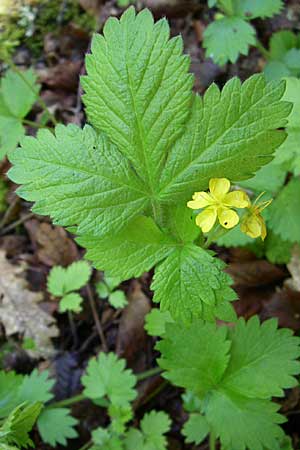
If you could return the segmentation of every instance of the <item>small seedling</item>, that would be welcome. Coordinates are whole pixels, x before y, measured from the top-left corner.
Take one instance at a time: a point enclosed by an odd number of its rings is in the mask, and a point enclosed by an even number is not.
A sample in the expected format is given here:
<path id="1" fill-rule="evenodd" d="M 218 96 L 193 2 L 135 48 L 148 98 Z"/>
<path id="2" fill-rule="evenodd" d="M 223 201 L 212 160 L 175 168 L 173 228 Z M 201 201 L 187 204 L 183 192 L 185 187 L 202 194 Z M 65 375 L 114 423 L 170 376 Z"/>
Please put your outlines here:
<path id="1" fill-rule="evenodd" d="M 111 277 L 107 275 L 104 275 L 103 281 L 98 282 L 96 286 L 96 290 L 99 298 L 103 299 L 107 299 L 111 306 L 117 309 L 120 308 L 124 308 L 128 304 L 125 293 L 121 289 L 116 289 L 119 285 L 121 281 L 118 277 Z"/>
<path id="2" fill-rule="evenodd" d="M 60 266 L 56 266 L 52 268 L 49 274 L 47 282 L 48 291 L 54 296 L 60 298 L 59 308 L 59 312 L 72 311 L 76 313 L 80 312 L 82 309 L 81 305 L 83 301 L 83 299 L 79 293 L 73 291 L 77 291 L 86 285 L 89 280 L 91 273 L 91 267 L 86 261 L 76 261 L 66 268 Z"/>

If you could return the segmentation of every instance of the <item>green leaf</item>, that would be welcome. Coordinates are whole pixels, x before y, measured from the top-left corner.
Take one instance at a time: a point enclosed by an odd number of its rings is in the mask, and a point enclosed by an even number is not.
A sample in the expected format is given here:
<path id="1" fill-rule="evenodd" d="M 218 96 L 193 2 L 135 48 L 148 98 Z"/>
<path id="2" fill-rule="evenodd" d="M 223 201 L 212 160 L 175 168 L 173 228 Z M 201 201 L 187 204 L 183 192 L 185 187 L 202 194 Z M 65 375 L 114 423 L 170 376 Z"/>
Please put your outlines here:
<path id="1" fill-rule="evenodd" d="M 285 87 L 285 82 L 267 84 L 262 75 L 254 75 L 241 85 L 240 81 L 235 78 L 227 82 L 221 93 L 215 84 L 209 87 L 202 100 L 196 96 L 185 134 L 179 139 L 170 152 L 161 181 L 160 194 L 160 200 L 177 202 L 181 196 L 185 200 L 189 200 L 195 191 L 206 190 L 211 177 L 226 177 L 232 181 L 238 181 L 249 178 L 262 166 L 270 161 L 272 153 L 284 140 L 286 136 L 284 132 L 275 130 L 286 125 L 286 118 L 290 112 L 291 105 L 280 101 L 284 93 Z"/>
<path id="2" fill-rule="evenodd" d="M 115 308 L 124 308 L 128 303 L 126 296 L 124 292 L 120 290 L 116 290 L 109 295 L 108 300 L 111 305 Z"/>
<path id="3" fill-rule="evenodd" d="M 23 376 L 17 375 L 13 372 L 8 372 L 0 371 L 0 418 L 2 419 L 8 416 L 11 411 L 16 407 L 18 403 L 18 399 L 16 393 L 21 385 L 23 380 Z"/>
<path id="4" fill-rule="evenodd" d="M 286 176 L 286 172 L 285 168 L 280 165 L 274 160 L 272 162 L 263 167 L 256 173 L 254 177 L 248 180 L 239 183 L 243 188 L 252 190 L 255 193 L 259 194 L 262 192 L 267 192 L 274 195 L 280 190 L 284 183 Z"/>
<path id="5" fill-rule="evenodd" d="M 62 297 L 59 304 L 59 312 L 63 313 L 67 311 L 72 311 L 76 313 L 78 313 L 83 310 L 81 305 L 84 300 L 83 299 L 78 293 L 69 293 Z"/>
<path id="6" fill-rule="evenodd" d="M 277 425 L 285 421 L 284 417 L 276 412 L 281 406 L 268 401 L 270 400 L 250 399 L 226 390 L 219 390 L 213 391 L 210 397 L 206 413 L 207 420 L 211 429 L 215 433 L 216 437 L 220 437 L 222 448 L 238 450 L 245 450 L 245 448 L 252 450 L 261 450 L 265 448 L 269 450 L 279 450 L 278 441 L 284 434 L 280 427 Z"/>
<path id="7" fill-rule="evenodd" d="M 262 18 L 271 17 L 274 15 L 279 13 L 283 7 L 283 3 L 282 0 L 233 0 L 234 6 L 234 10 L 235 14 L 243 16 L 249 20 L 260 17 Z"/>
<path id="8" fill-rule="evenodd" d="M 92 435 L 93 441 L 95 445 L 91 447 L 91 450 L 123 450 L 124 448 L 122 442 L 119 437 L 113 436 L 110 430 L 102 428 L 103 427 L 98 427 L 97 429 L 93 430 Z"/>
<path id="9" fill-rule="evenodd" d="M 109 18 L 104 27 L 103 36 L 95 34 L 92 44 L 92 54 L 86 57 L 87 76 L 81 78 L 85 93 L 83 98 L 89 120 L 96 129 L 104 131 L 121 152 L 129 158 L 137 172 L 145 182 L 149 189 L 154 190 L 167 153 L 184 130 L 184 125 L 188 116 L 192 92 L 192 76 L 188 72 L 190 62 L 188 57 L 182 55 L 183 44 L 181 37 L 169 39 L 170 33 L 168 22 L 163 19 L 154 24 L 153 15 L 146 9 L 137 14 L 132 6 L 122 16 L 120 20 Z"/>
<path id="10" fill-rule="evenodd" d="M 56 266 L 52 268 L 49 274 L 47 281 L 47 288 L 51 294 L 59 297 L 76 290 L 80 289 L 86 285 L 91 275 L 91 268 L 89 264 L 85 261 L 76 261 L 66 268 L 60 266 Z M 79 301 L 78 296 L 72 296 L 74 297 L 67 296 L 72 305 L 74 302 L 79 305 Z"/>
<path id="11" fill-rule="evenodd" d="M 131 450 L 140 449 L 144 450 L 144 439 L 143 435 L 139 430 L 132 428 L 131 427 L 125 437 L 124 441 L 125 449 L 127 450 Z"/>
<path id="12" fill-rule="evenodd" d="M 272 34 L 270 41 L 270 58 L 265 67 L 264 72 L 268 80 L 279 79 L 293 75 L 298 76 L 300 73 L 298 60 L 298 53 L 300 45 L 300 41 L 299 36 L 288 30 L 282 30 Z"/>
<path id="13" fill-rule="evenodd" d="M 78 243 L 87 248 L 86 258 L 92 260 L 95 267 L 100 270 L 108 270 L 112 275 L 117 276 L 124 280 L 134 277 L 139 277 L 143 273 L 149 270 L 158 262 L 165 257 L 171 252 L 174 241 L 166 235 L 162 233 L 152 219 L 142 216 L 134 219 L 119 233 L 100 240 L 91 236 L 83 236 L 77 239 Z"/>
<path id="14" fill-rule="evenodd" d="M 49 444 L 53 447 L 55 447 L 59 444 L 65 446 L 67 445 L 67 439 L 71 439 L 76 438 L 78 434 L 74 427 L 77 425 L 78 421 L 70 415 L 70 410 L 66 408 L 45 408 L 42 412 L 37 422 L 38 429 L 42 439 L 45 443 Z"/>
<path id="15" fill-rule="evenodd" d="M 98 282 L 96 286 L 96 291 L 99 297 L 99 298 L 103 299 L 107 299 L 109 297 L 110 291 L 106 284 L 103 282 Z"/>
<path id="16" fill-rule="evenodd" d="M 148 335 L 153 336 L 158 336 L 160 337 L 164 335 L 167 322 L 168 323 L 173 323 L 174 321 L 169 311 L 164 311 L 164 312 L 159 309 L 155 308 L 153 308 L 145 317 L 145 325 L 144 327 L 148 334 Z"/>
<path id="17" fill-rule="evenodd" d="M 269 320 L 260 325 L 259 321 L 257 316 L 253 316 L 248 322 L 240 319 L 235 327 L 230 332 L 231 347 L 230 354 L 230 360 L 222 381 L 222 386 L 229 390 L 233 390 L 242 395 L 251 398 L 256 398 L 267 399 L 273 396 L 279 397 L 284 395 L 283 389 L 290 388 L 296 386 L 298 382 L 294 376 L 300 372 L 300 362 L 295 360 L 300 356 L 299 339 L 294 337 L 292 331 L 287 329 L 277 329 L 277 321 L 274 319 Z"/>
<path id="18" fill-rule="evenodd" d="M 219 246 L 223 246 L 228 248 L 233 247 L 243 247 L 253 243 L 253 238 L 250 237 L 244 233 L 243 234 L 239 227 L 234 227 L 234 228 L 226 232 L 223 236 L 218 239 L 217 238 L 217 243 Z"/>
<path id="19" fill-rule="evenodd" d="M 110 404 L 108 410 L 109 415 L 111 419 L 111 423 L 110 427 L 112 432 L 117 434 L 120 435 L 125 433 L 126 425 L 133 417 L 133 414 L 132 407 L 127 405 L 128 406 L 117 406 L 113 404 Z"/>
<path id="20" fill-rule="evenodd" d="M 169 380 L 176 385 L 189 389 L 201 397 L 220 383 L 229 361 L 229 357 L 230 341 L 226 339 L 227 330 L 225 326 L 217 328 L 215 324 L 207 323 L 199 320 L 194 322 L 187 328 L 178 324 L 167 324 L 165 337 L 157 345 L 158 350 L 162 353 L 162 357 L 158 361 L 160 366 L 167 371 L 163 375 Z"/>
<path id="21" fill-rule="evenodd" d="M 18 394 L 18 398 L 19 402 L 38 402 L 45 403 L 52 399 L 53 395 L 51 391 L 55 383 L 55 380 L 49 378 L 49 371 L 38 372 L 35 368 L 30 375 L 25 375 L 23 379 L 22 383 L 19 388 Z"/>
<path id="22" fill-rule="evenodd" d="M 249 45 L 255 45 L 255 30 L 251 25 L 241 18 L 232 16 L 230 17 L 224 17 L 209 24 L 204 33 L 204 38 L 203 45 L 206 50 L 206 56 L 212 58 L 215 63 L 222 66 L 229 61 L 235 63 L 238 58 L 239 54 L 247 55 L 249 50 Z"/>
<path id="23" fill-rule="evenodd" d="M 18 189 L 18 195 L 30 201 L 36 202 L 33 211 L 42 215 L 50 215 L 55 224 L 66 226 L 77 226 L 77 233 L 91 233 L 95 235 L 103 235 L 108 232 L 122 227 L 145 208 L 148 202 L 145 196 L 144 185 L 137 177 L 128 162 L 103 134 L 98 136 L 91 127 L 85 126 L 83 130 L 74 125 L 58 125 L 55 130 L 56 136 L 47 130 L 39 130 L 37 138 L 27 137 L 22 141 L 22 147 L 10 155 L 10 159 L 14 166 L 9 172 L 10 178 L 24 187 Z"/>
<path id="24" fill-rule="evenodd" d="M 290 262 L 293 243 L 283 240 L 278 236 L 272 232 L 268 232 L 267 238 L 265 242 L 265 253 L 267 258 L 271 263 L 276 264 L 286 264 Z"/>
<path id="25" fill-rule="evenodd" d="M 130 369 L 125 369 L 125 360 L 116 358 L 118 357 L 113 353 L 103 354 L 105 353 L 100 353 L 99 357 L 90 360 L 87 368 L 86 375 L 83 376 L 81 380 L 85 388 L 84 393 L 86 396 L 94 400 L 107 396 L 111 402 L 117 406 L 125 406 L 137 396 L 134 387 L 136 383 L 136 378 Z"/>
<path id="26" fill-rule="evenodd" d="M 191 414 L 188 419 L 185 423 L 182 432 L 185 437 L 186 437 L 185 441 L 188 443 L 194 443 L 198 445 L 205 439 L 209 432 L 209 425 L 206 419 L 203 415 L 199 414 Z"/>
<path id="27" fill-rule="evenodd" d="M 300 178 L 292 178 L 286 186 L 282 190 L 269 208 L 269 216 L 268 225 L 274 233 L 280 236 L 284 240 L 292 242 L 300 242 L 300 211 L 299 207 L 300 189 Z"/>
<path id="28" fill-rule="evenodd" d="M 296 34 L 289 30 L 281 30 L 272 34 L 270 40 L 270 45 L 269 43 L 271 59 L 276 60 L 283 60 L 284 56 L 289 50 L 293 48 L 297 48 L 298 44 L 298 40 Z"/>
<path id="29" fill-rule="evenodd" d="M 269 450 L 279 449 L 279 442 L 284 435 L 278 424 L 283 423 L 286 419 L 277 413 L 280 406 L 270 401 L 273 395 L 282 396 L 285 388 L 295 386 L 297 382 L 294 376 L 300 373 L 300 364 L 298 360 L 300 351 L 299 338 L 292 335 L 292 331 L 287 329 L 277 329 L 277 323 L 273 318 L 260 325 L 257 317 L 253 317 L 246 324 L 243 318 L 232 329 L 224 326 L 220 327 L 196 320 L 190 327 L 184 327 L 182 323 L 170 324 L 166 327 L 166 334 L 157 346 L 162 354 L 159 364 L 167 371 L 164 376 L 176 385 L 187 388 L 200 397 L 201 402 L 199 408 L 204 413 L 210 429 L 216 437 L 220 437 L 222 448 L 229 450 L 261 450 L 265 448 Z"/>
<path id="30" fill-rule="evenodd" d="M 170 428 L 171 422 L 168 416 L 165 412 L 152 410 L 150 413 L 145 414 L 141 422 L 141 429 L 144 436 L 144 440 L 145 442 L 144 446 L 146 450 L 166 450 L 167 442 L 166 437 L 163 435 L 168 432 Z"/>
<path id="31" fill-rule="evenodd" d="M 9 444 L 14 444 L 21 448 L 34 447 L 34 445 L 28 434 L 32 429 L 34 424 L 42 409 L 43 405 L 39 401 L 28 405 L 25 403 L 20 404 L 19 406 L 12 411 L 0 429 L 0 433 L 4 433 L 6 442 Z"/>
<path id="32" fill-rule="evenodd" d="M 28 114 L 38 97 L 40 86 L 36 84 L 37 78 L 36 74 L 30 69 L 20 74 L 9 69 L 1 81 L 1 89 L 4 101 L 13 116 L 20 118 L 24 118 Z"/>
<path id="33" fill-rule="evenodd" d="M 28 113 L 37 99 L 39 90 L 39 87 L 36 83 L 36 76 L 30 68 L 29 70 L 22 72 L 22 75 L 26 81 L 23 80 L 20 75 L 9 69 L 1 80 L 0 93 L 0 159 L 7 153 L 14 150 L 25 134 L 25 130 L 22 124 L 22 120 Z"/>
<path id="34" fill-rule="evenodd" d="M 206 320 L 214 320 L 216 307 L 220 302 L 233 300 L 237 297 L 230 287 L 232 281 L 230 277 L 221 270 L 226 266 L 222 261 L 210 255 L 210 253 L 192 244 L 189 244 L 175 249 L 167 258 L 156 267 L 155 273 L 151 287 L 154 291 L 153 302 L 160 302 L 161 311 L 169 311 L 174 318 L 180 317 L 185 321 L 191 321 L 193 317 L 202 317 Z"/>

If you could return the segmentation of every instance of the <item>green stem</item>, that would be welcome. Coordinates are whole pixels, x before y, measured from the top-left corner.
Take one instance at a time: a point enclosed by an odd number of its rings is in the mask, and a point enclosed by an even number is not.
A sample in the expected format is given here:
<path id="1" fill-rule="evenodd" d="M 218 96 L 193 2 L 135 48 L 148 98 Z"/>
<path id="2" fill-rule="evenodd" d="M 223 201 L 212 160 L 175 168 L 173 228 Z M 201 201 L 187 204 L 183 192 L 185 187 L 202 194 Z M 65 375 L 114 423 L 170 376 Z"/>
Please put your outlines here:
<path id="1" fill-rule="evenodd" d="M 211 431 L 209 438 L 209 450 L 216 450 L 216 441 L 215 434 L 212 432 Z"/>
<path id="2" fill-rule="evenodd" d="M 68 406 L 70 406 L 75 403 L 77 403 L 81 401 L 85 400 L 88 398 L 83 394 L 78 394 L 78 395 L 71 397 L 61 401 L 55 402 L 49 405 L 49 407 L 54 408 L 60 408 Z"/>
<path id="3" fill-rule="evenodd" d="M 151 369 L 150 369 L 146 371 L 136 375 L 137 381 L 141 381 L 152 376 L 159 374 L 163 371 L 162 370 L 160 367 L 156 367 Z"/>
<path id="4" fill-rule="evenodd" d="M 23 124 L 26 125 L 30 126 L 34 128 L 43 129 L 50 129 L 50 128 L 46 126 L 30 120 L 26 119 L 22 119 Z"/>
<path id="5" fill-rule="evenodd" d="M 89 449 L 92 445 L 93 443 L 91 439 L 90 441 L 89 441 L 80 448 L 79 450 L 85 450 Z"/>
<path id="6" fill-rule="evenodd" d="M 36 96 L 36 92 L 32 85 L 28 81 L 21 70 L 16 66 L 12 60 L 8 60 L 7 62 L 10 67 L 13 71 L 19 75 L 19 76 L 23 81 Z M 49 110 L 46 104 L 42 98 L 40 97 L 39 96 L 37 101 L 40 105 L 43 110 L 48 114 L 49 118 L 53 124 L 54 126 L 58 124 L 54 116 Z"/>
<path id="7" fill-rule="evenodd" d="M 259 40 L 257 37 L 256 42 L 255 47 L 256 45 L 256 47 L 260 52 L 267 60 L 270 59 L 270 54 L 269 52 L 263 45 Z"/>

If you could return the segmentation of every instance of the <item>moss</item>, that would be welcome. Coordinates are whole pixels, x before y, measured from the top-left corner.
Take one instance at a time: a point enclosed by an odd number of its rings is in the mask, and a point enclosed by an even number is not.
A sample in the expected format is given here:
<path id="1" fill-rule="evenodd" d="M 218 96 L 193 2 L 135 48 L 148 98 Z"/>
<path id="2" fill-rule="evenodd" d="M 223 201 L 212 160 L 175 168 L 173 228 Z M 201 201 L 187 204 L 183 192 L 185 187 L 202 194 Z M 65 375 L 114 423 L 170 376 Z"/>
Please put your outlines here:
<path id="1" fill-rule="evenodd" d="M 17 45 L 22 44 L 29 48 L 34 56 L 39 57 L 43 48 L 44 38 L 45 34 L 51 32 L 59 34 L 61 28 L 71 22 L 77 25 L 88 32 L 92 32 L 96 29 L 97 23 L 96 18 L 83 10 L 80 6 L 77 0 L 68 0 L 64 2 L 60 0 L 41 0 L 39 1 L 29 0 L 18 1 L 18 9 L 14 2 L 14 15 L 9 8 L 6 15 L 0 15 L 0 29 L 5 30 L 5 39 L 2 35 L 0 45 L 4 41 L 9 48 L 11 54 Z"/>

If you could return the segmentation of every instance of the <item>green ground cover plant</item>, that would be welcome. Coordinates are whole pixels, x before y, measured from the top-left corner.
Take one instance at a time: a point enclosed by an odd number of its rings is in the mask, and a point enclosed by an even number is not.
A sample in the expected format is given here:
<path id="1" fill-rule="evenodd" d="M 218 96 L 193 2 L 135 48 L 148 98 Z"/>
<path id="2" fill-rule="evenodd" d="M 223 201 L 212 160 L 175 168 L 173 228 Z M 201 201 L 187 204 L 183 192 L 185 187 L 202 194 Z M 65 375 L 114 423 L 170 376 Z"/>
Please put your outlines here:
<path id="1" fill-rule="evenodd" d="M 20 148 L 7 150 L 12 166 L 8 173 L 10 180 L 19 185 L 17 195 L 32 203 L 34 213 L 50 216 L 54 224 L 62 226 L 74 234 L 94 267 L 119 280 L 111 285 L 107 279 L 96 288 L 100 297 L 111 297 L 119 283 L 154 269 L 152 285 L 153 301 L 160 306 L 147 316 L 145 327 L 149 334 L 159 337 L 156 347 L 160 354 L 158 366 L 145 373 L 134 375 L 114 353 L 102 353 L 90 360 L 82 378 L 83 392 L 79 396 L 54 403 L 52 391 L 53 382 L 46 371 L 40 373 L 36 370 L 25 376 L 1 372 L 0 419 L 0 449 L 25 448 L 32 445 L 29 433 L 36 422 L 42 440 L 49 445 L 67 445 L 67 439 L 75 438 L 77 421 L 70 413 L 70 404 L 88 399 L 108 411 L 109 425 L 93 430 L 90 442 L 83 447 L 98 450 L 163 450 L 167 448 L 166 434 L 171 426 L 169 417 L 162 411 L 152 411 L 144 415 L 138 427 L 132 425 L 137 381 L 158 372 L 174 386 L 183 387 L 185 408 L 190 414 L 183 430 L 186 442 L 198 444 L 208 437 L 210 450 L 215 450 L 218 441 L 223 450 L 279 450 L 290 445 L 280 425 L 285 420 L 273 398 L 284 396 L 284 390 L 298 385 L 300 347 L 298 338 L 289 329 L 279 329 L 274 319 L 261 323 L 256 315 L 247 321 L 237 318 L 232 303 L 236 298 L 231 278 L 224 270 L 227 266 L 209 248 L 213 241 L 226 245 L 226 239 L 244 246 L 256 239 L 266 245 L 269 239 L 269 256 L 279 242 L 299 243 L 299 220 L 296 214 L 299 186 L 297 154 L 290 137 L 298 132 L 297 103 L 294 99 L 297 79 L 266 81 L 264 74 L 254 75 L 242 83 L 236 78 L 229 80 L 221 90 L 213 83 L 202 97 L 194 93 L 189 57 L 183 54 L 182 37 L 171 38 L 166 19 L 155 22 L 148 9 L 138 13 L 130 6 L 119 19 L 109 18 L 101 34 L 95 34 L 86 62 L 87 74 L 81 78 L 88 124 L 82 127 L 58 124 L 54 129 L 40 129 L 36 135 L 19 138 Z M 89 280 L 92 271 L 88 263 L 79 260 L 66 268 L 54 267 L 48 278 L 48 291 L 60 300 L 60 311 L 80 312 L 82 300 L 78 292 Z M 250 17 L 245 2 L 235 2 L 234 6 L 245 19 L 274 14 L 281 7 L 281 2 L 257 4 Z M 20 121 L 26 116 L 29 106 L 21 108 Z M 288 237 L 282 220 L 290 219 Z M 289 156 L 280 157 L 285 145 Z M 293 176 L 284 184 L 290 171 Z"/>

